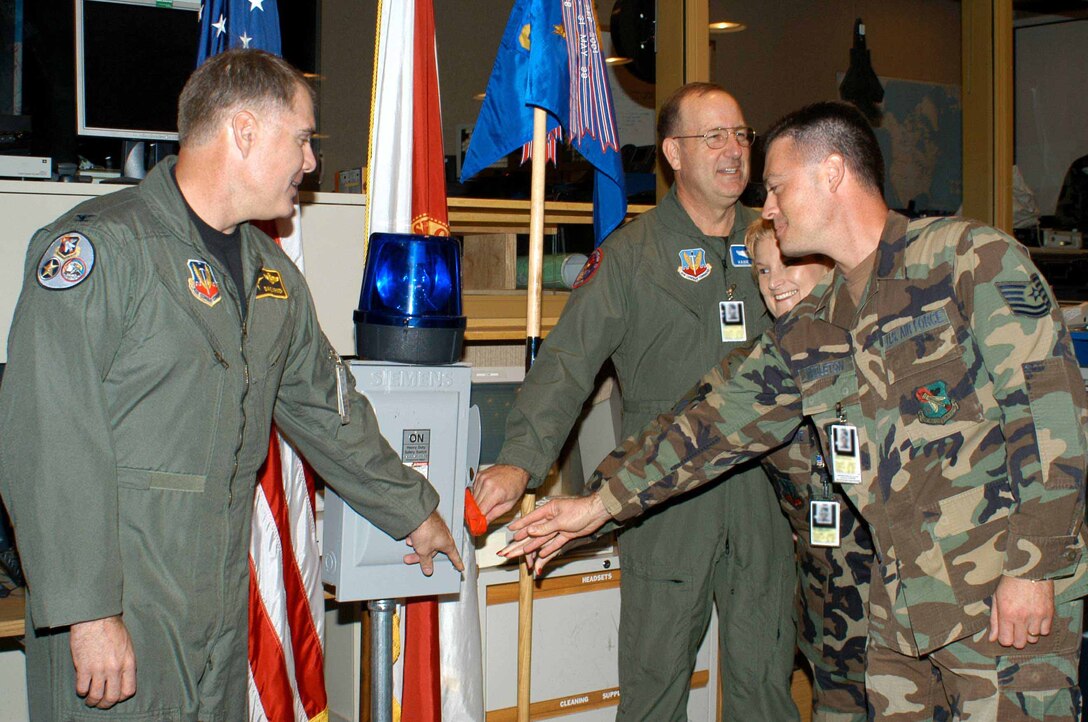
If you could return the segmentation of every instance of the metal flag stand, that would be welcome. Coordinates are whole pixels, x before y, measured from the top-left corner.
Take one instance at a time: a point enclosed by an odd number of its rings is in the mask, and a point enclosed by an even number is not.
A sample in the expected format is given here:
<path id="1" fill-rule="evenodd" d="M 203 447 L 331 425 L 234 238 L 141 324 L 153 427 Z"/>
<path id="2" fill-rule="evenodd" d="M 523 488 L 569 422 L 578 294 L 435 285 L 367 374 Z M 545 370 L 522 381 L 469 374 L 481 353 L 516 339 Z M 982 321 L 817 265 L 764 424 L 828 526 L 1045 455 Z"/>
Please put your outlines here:
<path id="1" fill-rule="evenodd" d="M 371 652 L 371 722 L 392 722 L 393 681 L 392 677 L 393 659 L 393 627 L 396 602 L 393 598 L 368 601 L 367 608 L 370 614 L 371 626 L 370 648 Z"/>

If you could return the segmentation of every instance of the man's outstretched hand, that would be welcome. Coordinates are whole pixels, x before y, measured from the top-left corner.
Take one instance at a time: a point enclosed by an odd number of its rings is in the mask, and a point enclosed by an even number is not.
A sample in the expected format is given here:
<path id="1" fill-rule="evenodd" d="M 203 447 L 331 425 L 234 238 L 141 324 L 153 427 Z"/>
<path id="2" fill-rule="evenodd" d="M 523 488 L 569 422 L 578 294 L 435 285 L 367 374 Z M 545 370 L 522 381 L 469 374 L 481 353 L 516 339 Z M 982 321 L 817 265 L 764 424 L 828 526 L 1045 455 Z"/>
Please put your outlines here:
<path id="1" fill-rule="evenodd" d="M 515 533 L 513 542 L 500 551 L 500 555 L 509 558 L 526 555 L 534 569 L 534 574 L 539 574 L 543 567 L 555 557 L 566 543 L 574 539 L 592 534 L 611 518 L 597 493 L 586 497 L 556 497 L 539 506 L 532 512 L 512 522 L 508 527 Z"/>

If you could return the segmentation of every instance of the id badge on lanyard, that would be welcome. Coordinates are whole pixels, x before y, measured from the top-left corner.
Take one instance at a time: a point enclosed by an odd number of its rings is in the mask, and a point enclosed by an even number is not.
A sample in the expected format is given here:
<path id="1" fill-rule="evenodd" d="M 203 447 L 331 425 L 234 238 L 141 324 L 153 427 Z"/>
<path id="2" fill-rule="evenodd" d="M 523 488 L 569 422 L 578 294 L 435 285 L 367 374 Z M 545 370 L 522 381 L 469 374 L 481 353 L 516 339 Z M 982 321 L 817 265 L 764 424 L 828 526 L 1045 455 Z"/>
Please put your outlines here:
<path id="1" fill-rule="evenodd" d="M 743 301 L 733 300 L 733 295 L 736 287 L 734 283 L 727 288 L 726 300 L 719 302 L 719 316 L 722 342 L 743 342 L 747 341 L 745 308 Z"/>
<path id="2" fill-rule="evenodd" d="M 832 482 L 842 484 L 856 484 L 861 483 L 861 459 L 859 439 L 857 427 L 847 422 L 841 404 L 837 404 L 837 410 L 838 420 L 827 426 L 828 444 L 830 450 Z"/>
<path id="3" fill-rule="evenodd" d="M 810 545 L 814 547 L 827 547 L 836 548 L 841 545 L 840 502 L 831 498 L 830 484 L 826 467 L 822 455 L 816 454 L 815 467 L 822 480 L 822 494 L 820 498 L 810 498 L 809 505 Z"/>

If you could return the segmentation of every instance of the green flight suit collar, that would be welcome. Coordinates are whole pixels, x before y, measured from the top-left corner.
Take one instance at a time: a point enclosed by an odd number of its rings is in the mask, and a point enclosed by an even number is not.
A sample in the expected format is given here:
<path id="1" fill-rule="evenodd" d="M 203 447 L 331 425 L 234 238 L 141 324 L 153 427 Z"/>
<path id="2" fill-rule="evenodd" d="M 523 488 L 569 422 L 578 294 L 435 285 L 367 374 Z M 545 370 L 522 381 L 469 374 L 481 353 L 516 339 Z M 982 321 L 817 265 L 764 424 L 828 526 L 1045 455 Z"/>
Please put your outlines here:
<path id="1" fill-rule="evenodd" d="M 170 156 L 156 165 L 139 185 L 138 190 L 141 198 L 152 210 L 157 220 L 179 240 L 189 246 L 206 259 L 212 255 L 201 240 L 197 228 L 190 222 L 186 203 L 173 176 L 173 170 L 178 162 L 176 156 Z"/>
<path id="2" fill-rule="evenodd" d="M 192 249 L 196 256 L 212 265 L 221 279 L 226 279 L 228 272 L 219 262 L 218 258 L 208 249 L 201 238 L 198 230 L 189 219 L 187 204 L 174 178 L 173 171 L 177 163 L 177 156 L 170 156 L 159 163 L 150 171 L 138 188 L 141 198 L 151 208 L 157 219 L 173 236 Z M 258 244 L 254 242 L 257 231 L 248 223 L 242 223 L 240 238 L 245 289 L 237 289 L 238 293 L 250 295 L 260 269 L 269 266 L 268 261 Z M 233 283 L 220 283 L 222 290 L 240 308 L 237 299 L 233 299 L 234 292 Z M 172 271 L 160 265 L 160 269 L 172 277 Z"/>
<path id="3" fill-rule="evenodd" d="M 176 157 L 169 157 L 155 166 L 138 188 L 141 200 L 147 204 L 156 220 L 183 247 L 152 249 L 151 256 L 155 271 L 177 303 L 204 333 L 218 358 L 232 358 L 237 352 L 228 350 L 238 348 L 243 325 L 237 293 L 247 293 L 250 316 L 254 309 L 254 293 L 257 277 L 263 267 L 277 270 L 277 264 L 269 262 L 259 240 L 262 234 L 248 223 L 242 224 L 240 238 L 245 288 L 235 290 L 232 284 L 223 282 L 229 273 L 205 246 L 189 216 L 185 201 L 173 177 L 172 170 L 176 164 Z M 202 260 L 211 265 L 220 280 L 220 292 L 230 300 L 219 306 L 228 316 L 211 312 L 194 298 L 185 282 L 185 256 Z"/>
<path id="4" fill-rule="evenodd" d="M 680 202 L 674 184 L 665 196 L 657 206 L 657 218 L 672 233 L 698 240 L 721 238 L 716 236 L 707 236 L 697 227 Z M 748 225 L 759 216 L 758 211 L 746 207 L 738 202 L 735 206 L 736 213 L 733 227 L 728 238 L 728 244 L 743 243 L 744 234 Z"/>

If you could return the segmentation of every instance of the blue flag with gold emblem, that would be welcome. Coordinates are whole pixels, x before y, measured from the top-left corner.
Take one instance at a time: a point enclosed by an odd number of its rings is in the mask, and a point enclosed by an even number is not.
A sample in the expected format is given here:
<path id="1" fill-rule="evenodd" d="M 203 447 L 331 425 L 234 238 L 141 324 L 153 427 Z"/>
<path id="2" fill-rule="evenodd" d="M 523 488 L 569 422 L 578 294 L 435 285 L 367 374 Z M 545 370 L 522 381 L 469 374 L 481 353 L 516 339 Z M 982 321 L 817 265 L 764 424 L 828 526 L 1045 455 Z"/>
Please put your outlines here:
<path id="1" fill-rule="evenodd" d="M 622 223 L 627 207 L 625 185 L 611 92 L 599 41 L 593 0 L 517 0 L 510 16 L 486 90 L 486 94 L 462 167 L 462 182 L 519 147 L 523 148 L 523 163 L 529 156 L 533 132 L 533 108 L 540 107 L 547 111 L 548 158 L 554 160 L 554 146 L 564 131 L 572 146 L 594 166 L 594 228 L 597 244 Z"/>
<path id="2" fill-rule="evenodd" d="M 263 50 L 276 55 L 282 55 L 280 28 L 276 0 L 203 0 L 200 10 L 201 29 L 197 61 L 198 67 L 208 58 L 226 50 L 236 48 L 250 48 Z"/>

